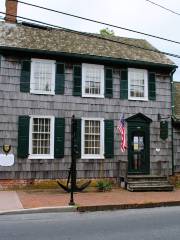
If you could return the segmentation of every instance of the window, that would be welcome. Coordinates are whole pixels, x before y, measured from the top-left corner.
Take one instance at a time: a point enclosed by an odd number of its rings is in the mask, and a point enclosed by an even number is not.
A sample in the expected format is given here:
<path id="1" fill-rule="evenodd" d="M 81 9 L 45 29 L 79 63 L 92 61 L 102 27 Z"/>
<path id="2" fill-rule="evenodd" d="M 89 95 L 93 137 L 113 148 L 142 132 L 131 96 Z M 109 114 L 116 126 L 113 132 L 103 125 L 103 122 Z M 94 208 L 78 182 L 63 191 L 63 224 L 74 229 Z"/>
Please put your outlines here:
<path id="1" fill-rule="evenodd" d="M 54 117 L 48 117 L 34 116 L 30 118 L 30 133 L 29 150 L 30 154 L 29 158 L 33 159 L 52 158 L 53 158 L 54 154 Z"/>
<path id="2" fill-rule="evenodd" d="M 42 94 L 54 94 L 55 86 L 55 61 L 51 60 L 33 59 L 32 58 L 31 66 L 31 70 L 30 85 L 31 93 Z"/>
<path id="3" fill-rule="evenodd" d="M 128 69 L 128 98 L 134 100 L 148 100 L 148 83 L 147 70 L 139 69 L 130 69 L 132 68 Z"/>
<path id="4" fill-rule="evenodd" d="M 82 120 L 82 158 L 104 158 L 104 120 L 102 119 L 93 119 L 85 118 L 83 119 Z"/>
<path id="5" fill-rule="evenodd" d="M 85 97 L 98 97 L 103 98 L 104 96 L 104 66 L 102 65 L 86 64 L 82 64 L 82 96 Z"/>

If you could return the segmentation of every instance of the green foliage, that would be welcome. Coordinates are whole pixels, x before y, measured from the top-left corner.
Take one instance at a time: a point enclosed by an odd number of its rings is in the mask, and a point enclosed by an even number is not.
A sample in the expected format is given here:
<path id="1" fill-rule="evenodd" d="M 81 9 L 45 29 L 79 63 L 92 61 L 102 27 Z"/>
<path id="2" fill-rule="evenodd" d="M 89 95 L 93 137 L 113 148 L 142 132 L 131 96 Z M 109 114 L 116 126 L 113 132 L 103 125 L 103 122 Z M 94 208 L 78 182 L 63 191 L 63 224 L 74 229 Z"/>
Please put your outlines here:
<path id="1" fill-rule="evenodd" d="M 110 181 L 106 180 L 99 180 L 96 185 L 96 186 L 99 191 L 103 191 L 103 192 L 112 190 L 112 185 Z"/>
<path id="2" fill-rule="evenodd" d="M 175 185 L 176 188 L 180 188 L 180 182 L 178 181 Z"/>
<path id="3" fill-rule="evenodd" d="M 114 36 L 115 35 L 114 31 L 107 28 L 103 29 L 101 29 L 100 32 L 101 35 L 104 36 Z"/>

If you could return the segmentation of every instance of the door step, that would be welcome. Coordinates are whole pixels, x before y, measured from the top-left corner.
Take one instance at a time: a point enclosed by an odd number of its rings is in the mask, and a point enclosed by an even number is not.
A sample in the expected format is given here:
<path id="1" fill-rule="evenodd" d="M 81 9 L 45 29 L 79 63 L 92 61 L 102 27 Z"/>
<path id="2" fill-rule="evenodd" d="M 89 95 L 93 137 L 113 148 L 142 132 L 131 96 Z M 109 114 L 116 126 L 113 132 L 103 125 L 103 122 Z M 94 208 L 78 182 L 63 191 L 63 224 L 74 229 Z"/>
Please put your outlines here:
<path id="1" fill-rule="evenodd" d="M 155 191 L 173 191 L 174 187 L 174 186 L 170 184 L 167 178 L 167 177 L 156 176 L 146 175 L 128 175 L 127 178 L 126 182 L 127 190 L 132 191 L 140 192 Z"/>

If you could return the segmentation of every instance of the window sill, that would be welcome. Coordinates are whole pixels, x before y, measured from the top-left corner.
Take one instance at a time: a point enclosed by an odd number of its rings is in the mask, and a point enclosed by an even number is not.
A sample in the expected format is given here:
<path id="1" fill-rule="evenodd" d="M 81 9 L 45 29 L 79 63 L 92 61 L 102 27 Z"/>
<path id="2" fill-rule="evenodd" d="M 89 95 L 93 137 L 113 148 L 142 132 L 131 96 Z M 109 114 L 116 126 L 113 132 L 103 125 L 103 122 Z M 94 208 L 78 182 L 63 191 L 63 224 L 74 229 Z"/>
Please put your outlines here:
<path id="1" fill-rule="evenodd" d="M 55 95 L 55 92 L 42 92 L 30 91 L 31 94 L 40 95 Z"/>
<path id="2" fill-rule="evenodd" d="M 82 97 L 87 98 L 104 98 L 104 95 L 84 95 L 83 93 Z"/>
<path id="3" fill-rule="evenodd" d="M 105 157 L 104 156 L 100 156 L 94 155 L 95 156 L 91 155 L 82 155 L 81 159 L 105 159 Z"/>
<path id="4" fill-rule="evenodd" d="M 148 101 L 148 99 L 144 98 L 146 99 L 140 98 L 128 98 L 128 100 L 133 101 Z"/>
<path id="5" fill-rule="evenodd" d="M 40 159 L 38 160 L 45 159 L 54 159 L 54 156 L 48 155 L 29 155 L 28 159 Z"/>

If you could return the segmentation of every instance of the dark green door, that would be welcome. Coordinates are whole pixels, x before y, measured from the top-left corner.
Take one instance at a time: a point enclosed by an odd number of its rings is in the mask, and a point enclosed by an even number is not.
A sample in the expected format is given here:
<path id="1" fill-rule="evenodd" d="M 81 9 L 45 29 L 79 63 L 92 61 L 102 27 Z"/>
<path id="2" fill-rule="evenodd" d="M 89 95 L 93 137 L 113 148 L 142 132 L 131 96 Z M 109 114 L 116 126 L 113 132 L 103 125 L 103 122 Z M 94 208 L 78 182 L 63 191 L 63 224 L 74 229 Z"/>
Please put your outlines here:
<path id="1" fill-rule="evenodd" d="M 131 174 L 149 174 L 150 172 L 150 123 L 153 121 L 142 113 L 138 113 L 138 114 L 132 116 L 126 119 L 126 120 L 128 124 L 128 173 Z"/>
<path id="2" fill-rule="evenodd" d="M 132 123 L 128 127 L 128 173 L 147 174 L 149 173 L 149 125 L 142 123 L 136 122 Z"/>

